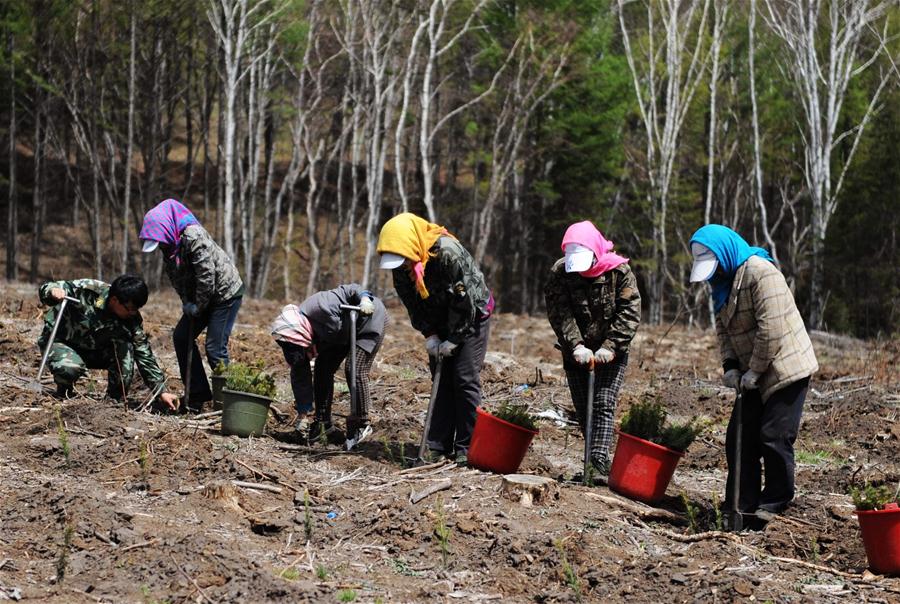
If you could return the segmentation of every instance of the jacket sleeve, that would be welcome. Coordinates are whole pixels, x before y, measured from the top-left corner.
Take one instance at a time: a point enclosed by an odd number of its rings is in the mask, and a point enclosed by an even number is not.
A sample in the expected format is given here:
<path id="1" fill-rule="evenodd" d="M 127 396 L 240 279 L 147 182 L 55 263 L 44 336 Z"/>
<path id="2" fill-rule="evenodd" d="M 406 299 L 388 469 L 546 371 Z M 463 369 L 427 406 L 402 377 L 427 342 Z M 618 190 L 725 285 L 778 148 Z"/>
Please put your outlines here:
<path id="1" fill-rule="evenodd" d="M 392 270 L 394 286 L 397 293 L 407 310 L 412 326 L 426 337 L 433 335 L 436 331 L 429 319 L 429 313 L 422 300 L 415 289 L 415 285 L 410 277 L 406 268 L 402 266 Z"/>
<path id="2" fill-rule="evenodd" d="M 621 278 L 617 280 L 615 296 L 615 311 L 603 347 L 616 352 L 627 349 L 628 345 L 634 337 L 641 320 L 641 298 L 634 273 L 629 268 Z"/>
<path id="3" fill-rule="evenodd" d="M 734 350 L 730 337 L 725 326 L 722 321 L 721 316 L 716 315 L 715 321 L 716 333 L 719 345 L 721 362 L 725 365 L 731 366 L 738 358 L 737 354 Z"/>
<path id="4" fill-rule="evenodd" d="M 438 258 L 442 265 L 443 274 L 448 278 L 449 300 L 447 318 L 447 326 L 448 340 L 456 344 L 460 344 L 475 331 L 475 322 L 478 315 L 476 302 L 471 293 L 479 289 L 480 284 L 474 282 L 475 275 L 480 273 L 475 265 L 474 260 L 468 252 L 460 253 L 440 253 Z"/>
<path id="5" fill-rule="evenodd" d="M 786 334 L 787 326 L 784 320 L 788 305 L 788 288 L 783 276 L 774 266 L 769 266 L 755 275 L 751 283 L 749 284 L 757 326 L 749 368 L 760 374 L 765 372 L 779 353 L 783 339 Z"/>
<path id="6" fill-rule="evenodd" d="M 166 258 L 164 261 L 164 265 L 165 271 L 172 285 L 182 302 L 183 304 L 190 301 L 181 276 L 179 268 L 174 260 Z"/>
<path id="7" fill-rule="evenodd" d="M 40 286 L 39 291 L 39 298 L 41 303 L 48 306 L 53 306 L 58 303 L 50 297 L 50 291 L 55 288 L 59 288 L 64 290 L 68 296 L 75 297 L 76 293 L 74 283 L 69 281 L 51 281 Z"/>
<path id="8" fill-rule="evenodd" d="M 142 321 L 138 320 L 132 330 L 132 337 L 135 363 L 142 378 L 145 384 L 151 391 L 156 389 L 161 383 L 165 382 L 165 376 L 150 346 L 149 339 L 145 331 L 143 330 Z"/>
<path id="9" fill-rule="evenodd" d="M 551 270 L 548 279 L 544 287 L 545 302 L 547 310 L 548 320 L 556 335 L 560 344 L 565 348 L 567 352 L 571 352 L 578 344 L 583 342 L 583 337 L 571 310 L 571 300 L 570 293 L 556 265 Z"/>
<path id="10" fill-rule="evenodd" d="M 212 240 L 204 233 L 195 238 L 187 240 L 189 261 L 194 269 L 194 302 L 200 310 L 204 310 L 209 304 L 215 290 L 216 272 L 212 252 Z"/>

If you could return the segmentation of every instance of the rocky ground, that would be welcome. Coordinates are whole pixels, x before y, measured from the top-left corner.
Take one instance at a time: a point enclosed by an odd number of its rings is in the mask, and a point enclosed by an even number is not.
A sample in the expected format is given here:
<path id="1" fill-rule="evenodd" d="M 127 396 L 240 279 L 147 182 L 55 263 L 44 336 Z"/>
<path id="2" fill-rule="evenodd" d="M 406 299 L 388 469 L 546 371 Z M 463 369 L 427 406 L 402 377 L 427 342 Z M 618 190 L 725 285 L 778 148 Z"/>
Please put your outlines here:
<path id="1" fill-rule="evenodd" d="M 863 343 L 842 338 L 816 337 L 821 370 L 813 382 L 797 447 L 799 495 L 790 511 L 761 532 L 719 533 L 714 506 L 724 491 L 724 432 L 732 397 L 719 383 L 714 339 L 710 333 L 679 328 L 642 328 L 634 345 L 619 414 L 642 396 L 660 396 L 676 419 L 705 414 L 712 427 L 685 455 L 659 508 L 635 504 L 607 490 L 560 482 L 559 497 L 527 507 L 500 494 L 501 477 L 451 465 L 409 470 L 421 433 L 430 385 L 420 339 L 393 302 L 388 337 L 374 367 L 374 435 L 350 454 L 335 446 L 308 448 L 290 443 L 292 417 L 287 368 L 265 328 L 279 307 L 275 302 L 245 301 L 231 343 L 235 360 L 264 360 L 278 378 L 280 395 L 265 438 L 222 437 L 214 420 L 200 422 L 121 409 L 101 400 L 106 376 L 94 371 L 77 398 L 63 402 L 26 388 L 40 361 L 35 345 L 41 314 L 34 286 L 10 285 L 0 292 L 0 598 L 62 602 L 227 602 L 304 601 L 411 602 L 534 601 L 725 602 L 736 601 L 811 602 L 835 601 L 900 602 L 900 581 L 869 574 L 847 487 L 865 479 L 896 484 L 900 477 L 900 397 L 895 369 L 900 358 L 898 342 Z M 483 382 L 487 408 L 511 399 L 568 416 L 573 412 L 549 328 L 544 318 L 501 315 L 495 319 Z M 578 431 L 545 419 L 520 471 L 555 478 L 571 476 L 579 467 L 583 443 Z M 155 348 L 170 376 L 177 373 L 169 334 L 179 305 L 171 294 L 155 295 L 143 314 Z M 335 411 L 347 413 L 347 388 L 341 381 Z M 450 486 L 412 503 L 412 495 L 447 481 Z M 148 394 L 141 386 L 132 393 L 132 406 L 139 405 Z M 257 484 L 260 488 L 236 486 L 234 481 Z"/>

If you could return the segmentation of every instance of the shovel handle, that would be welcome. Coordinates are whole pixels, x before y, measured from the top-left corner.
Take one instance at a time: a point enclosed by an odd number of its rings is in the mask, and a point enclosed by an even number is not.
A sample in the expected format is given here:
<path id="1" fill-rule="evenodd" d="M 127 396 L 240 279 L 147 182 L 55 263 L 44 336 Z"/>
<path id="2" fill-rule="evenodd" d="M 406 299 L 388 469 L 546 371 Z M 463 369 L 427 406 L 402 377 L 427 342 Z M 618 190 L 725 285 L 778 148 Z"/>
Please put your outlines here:
<path id="1" fill-rule="evenodd" d="M 590 457 L 592 445 L 593 419 L 593 404 L 595 385 L 595 367 L 594 358 L 592 357 L 588 365 L 588 388 L 585 412 L 585 445 L 583 463 L 583 484 L 588 485 L 591 463 Z"/>
<path id="2" fill-rule="evenodd" d="M 49 355 L 50 350 L 53 344 L 67 304 L 72 298 L 65 296 L 61 302 L 57 314 L 52 330 L 43 354 L 36 380 L 36 384 L 40 385 L 40 381 Z"/>
<path id="3" fill-rule="evenodd" d="M 357 312 L 361 311 L 361 307 L 357 305 L 353 305 L 341 304 L 339 307 L 340 309 L 345 310 L 357 311 Z"/>
<path id="4" fill-rule="evenodd" d="M 741 473 L 743 429 L 743 391 L 740 385 L 736 389 L 736 398 L 734 408 L 734 413 L 736 418 L 735 435 L 735 441 L 734 466 L 732 473 L 733 480 L 731 497 L 732 499 L 733 531 L 739 531 L 743 529 L 743 516 L 739 506 Z"/>
<path id="5" fill-rule="evenodd" d="M 428 410 L 426 415 L 424 428 L 420 444 L 418 455 L 418 459 L 424 459 L 425 452 L 427 441 L 427 436 L 430 430 L 431 421 L 439 387 L 441 377 L 442 365 L 442 357 L 438 354 L 436 364 Z"/>

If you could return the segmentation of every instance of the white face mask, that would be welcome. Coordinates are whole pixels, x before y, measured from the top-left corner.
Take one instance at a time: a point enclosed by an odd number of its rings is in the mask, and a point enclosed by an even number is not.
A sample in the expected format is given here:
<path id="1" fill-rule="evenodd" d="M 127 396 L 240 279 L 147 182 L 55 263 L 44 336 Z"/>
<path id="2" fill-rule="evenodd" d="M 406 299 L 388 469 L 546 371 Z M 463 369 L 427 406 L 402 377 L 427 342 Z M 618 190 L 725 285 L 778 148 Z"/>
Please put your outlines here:
<path id="1" fill-rule="evenodd" d="M 594 254 L 591 249 L 576 243 L 570 243 L 565 245 L 565 268 L 566 272 L 582 272 L 587 270 L 594 264 Z"/>
<path id="2" fill-rule="evenodd" d="M 706 281 L 712 277 L 718 266 L 719 262 L 714 252 L 704 245 L 694 241 L 691 245 L 692 255 L 694 259 L 690 277 L 690 282 L 699 282 Z"/>

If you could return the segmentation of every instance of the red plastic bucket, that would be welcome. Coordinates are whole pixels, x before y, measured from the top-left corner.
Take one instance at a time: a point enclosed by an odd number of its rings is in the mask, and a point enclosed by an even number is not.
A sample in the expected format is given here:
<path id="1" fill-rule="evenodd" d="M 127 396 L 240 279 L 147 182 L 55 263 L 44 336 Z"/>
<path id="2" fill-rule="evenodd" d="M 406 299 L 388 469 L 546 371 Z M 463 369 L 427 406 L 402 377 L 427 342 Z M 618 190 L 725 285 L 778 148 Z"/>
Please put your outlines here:
<path id="1" fill-rule="evenodd" d="M 514 473 L 519 467 L 533 438 L 538 432 L 502 420 L 477 407 L 477 415 L 468 452 L 468 463 L 471 467 L 502 474 Z"/>
<path id="2" fill-rule="evenodd" d="M 618 441 L 609 476 L 609 488 L 631 498 L 652 504 L 662 498 L 683 453 L 618 431 Z"/>
<path id="3" fill-rule="evenodd" d="M 867 557 L 870 569 L 877 574 L 900 574 L 900 506 L 896 503 L 888 503 L 883 510 L 856 510 Z"/>

